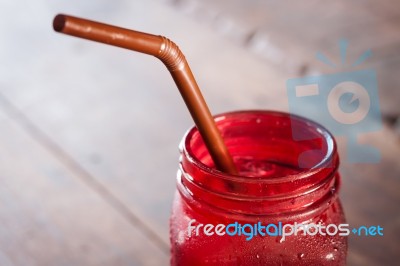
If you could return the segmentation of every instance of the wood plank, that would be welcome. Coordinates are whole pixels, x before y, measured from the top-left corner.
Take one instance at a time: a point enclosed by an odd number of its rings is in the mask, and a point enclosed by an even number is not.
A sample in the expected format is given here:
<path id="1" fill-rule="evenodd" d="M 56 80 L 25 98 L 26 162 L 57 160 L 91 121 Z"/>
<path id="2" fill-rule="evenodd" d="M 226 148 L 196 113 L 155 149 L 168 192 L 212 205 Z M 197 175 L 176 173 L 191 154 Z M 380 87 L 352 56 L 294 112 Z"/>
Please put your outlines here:
<path id="1" fill-rule="evenodd" d="M 398 204 L 400 201 L 400 184 L 399 180 L 400 174 L 400 164 L 399 166 L 400 147 L 398 138 L 392 130 L 385 126 L 381 131 L 367 134 L 360 137 L 360 143 L 367 143 L 379 149 L 382 157 L 380 162 L 376 164 L 351 164 L 344 161 L 346 157 L 343 148 L 341 151 L 343 161 L 341 166 L 342 182 L 341 198 L 344 206 L 347 222 L 352 226 L 357 227 L 363 225 L 367 226 L 378 225 L 384 228 L 384 237 L 357 237 L 352 234 L 349 238 L 349 265 L 376 265 L 380 264 L 387 265 L 391 265 L 398 260 L 400 252 L 400 247 L 399 243 L 400 235 L 400 205 Z M 342 139 L 341 147 L 344 148 Z"/>
<path id="2" fill-rule="evenodd" d="M 202 23 L 210 25 L 218 32 L 254 53 L 257 57 L 279 68 L 289 76 L 298 75 L 306 75 L 312 73 L 327 73 L 352 70 L 351 67 L 340 67 L 336 69 L 331 69 L 315 59 L 315 52 L 320 51 L 340 66 L 340 56 L 337 42 L 343 38 L 349 39 L 349 43 L 347 63 L 351 64 L 364 52 L 371 48 L 373 55 L 360 67 L 376 69 L 380 77 L 380 88 L 383 101 L 382 112 L 391 114 L 400 112 L 397 104 L 400 100 L 400 90 L 392 89 L 398 87 L 396 68 L 382 66 L 382 61 L 386 64 L 399 56 L 400 37 L 398 31 L 400 24 L 400 16 L 397 2 L 393 0 L 380 2 L 372 1 L 313 1 L 307 0 L 290 3 L 283 1 L 209 1 L 188 0 L 184 1 L 172 1 L 173 6 L 188 13 Z"/>
<path id="3" fill-rule="evenodd" d="M 168 218 L 174 187 L 178 156 L 177 145 L 183 133 L 192 123 L 170 77 L 161 64 L 152 58 L 80 40 L 54 35 L 47 27 L 37 36 L 48 41 L 31 44 L 20 42 L 20 50 L 32 49 L 38 52 L 19 59 L 14 55 L 8 55 L 9 71 L 0 91 L 41 130 L 84 170 L 127 207 L 129 212 L 134 213 L 164 240 L 168 243 Z M 253 108 L 287 110 L 285 83 L 287 78 L 294 75 L 267 60 L 261 60 L 211 27 L 195 22 L 192 17 L 179 13 L 178 9 L 169 8 L 152 1 L 144 3 L 129 3 L 124 1 L 123 8 L 94 14 L 89 10 L 79 11 L 79 3 L 75 8 L 69 8 L 71 13 L 139 30 L 163 34 L 177 42 L 185 53 L 214 114 L 228 110 Z M 391 130 L 386 128 L 377 134 L 368 136 L 363 140 L 376 144 L 382 152 L 384 160 L 378 166 L 343 165 L 343 202 L 350 224 L 383 223 L 388 232 L 398 235 L 398 179 L 400 172 L 398 167 L 399 145 Z M 351 239 L 349 254 L 349 265 L 380 264 L 381 260 L 389 264 L 399 259 L 399 238 L 385 238 L 379 239 Z M 293 47 L 293 55 L 313 55 L 320 44 L 302 45 L 296 40 L 276 35 L 282 42 L 286 56 L 291 54 L 289 47 Z M 57 6 L 55 3 L 51 12 L 42 7 L 43 18 L 50 19 Z M 44 19 L 39 19 L 29 27 L 38 28 L 47 23 Z M 22 37 L 32 29 L 21 26 Z M 395 45 L 389 38 L 383 47 Z M 4 40 L 11 48 L 16 40 Z M 332 16 L 326 19 L 336 27 Z M 20 79 L 20 72 L 25 73 L 25 79 Z M 340 142 L 341 150 L 345 148 L 345 142 Z M 301 64 L 308 61 L 293 59 Z M 22 64 L 26 61 L 35 63 Z M 364 10 L 362 16 L 368 13 Z M 6 35 L 12 35 L 10 30 Z"/>
<path id="4" fill-rule="evenodd" d="M 0 118 L 0 167 L 1 171 L 0 190 L 0 265 L 9 265 L 166 265 L 168 261 L 168 255 L 146 237 L 139 228 L 136 228 L 98 194 L 85 184 L 75 171 L 67 168 L 56 158 L 28 135 L 20 125 L 3 114 L 4 105 L 1 105 Z"/>

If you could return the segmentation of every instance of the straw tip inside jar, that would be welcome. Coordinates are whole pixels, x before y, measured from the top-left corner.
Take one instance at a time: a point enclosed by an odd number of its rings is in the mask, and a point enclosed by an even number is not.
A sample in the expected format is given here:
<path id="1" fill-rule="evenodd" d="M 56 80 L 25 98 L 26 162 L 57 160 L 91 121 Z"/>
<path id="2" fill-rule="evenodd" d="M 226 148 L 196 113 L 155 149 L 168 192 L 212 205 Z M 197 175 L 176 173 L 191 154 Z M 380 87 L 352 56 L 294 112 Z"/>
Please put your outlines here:
<path id="1" fill-rule="evenodd" d="M 58 32 L 62 32 L 64 28 L 66 21 L 66 16 L 61 14 L 59 14 L 54 18 L 53 23 L 53 29 Z"/>

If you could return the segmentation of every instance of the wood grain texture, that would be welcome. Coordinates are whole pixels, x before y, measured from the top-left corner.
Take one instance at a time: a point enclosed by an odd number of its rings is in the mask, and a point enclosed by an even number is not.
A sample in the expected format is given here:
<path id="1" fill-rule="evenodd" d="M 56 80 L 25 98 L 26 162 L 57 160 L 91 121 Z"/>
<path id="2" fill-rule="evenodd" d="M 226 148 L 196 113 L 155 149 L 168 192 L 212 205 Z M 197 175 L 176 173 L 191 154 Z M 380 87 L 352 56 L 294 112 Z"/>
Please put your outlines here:
<path id="1" fill-rule="evenodd" d="M 200 1 L 196 0 L 166 1 L 80 1 L 74 0 L 67 3 L 39 1 L 22 10 L 17 2 L 7 4 L 0 14 L 7 23 L 0 23 L 0 35 L 9 37 L 2 39 L 0 54 L 0 98 L 0 162 L 2 173 L 0 180 L 0 238 L 0 265 L 165 265 L 169 262 L 165 251 L 168 241 L 168 222 L 178 160 L 178 144 L 186 129 L 193 124 L 169 74 L 161 63 L 154 58 L 111 47 L 58 35 L 51 30 L 51 19 L 60 11 L 138 30 L 164 35 L 175 41 L 184 51 L 213 114 L 241 109 L 271 109 L 287 111 L 288 107 L 285 85 L 288 78 L 332 71 L 313 61 L 313 55 L 320 49 L 333 59 L 337 54 L 336 40 L 349 36 L 351 50 L 348 57 L 353 59 L 366 49 L 372 48 L 375 55 L 365 66 L 377 69 L 382 112 L 396 116 L 400 113 L 397 69 L 399 65 L 398 9 L 395 1 L 330 1 L 299 1 L 289 4 L 284 1 Z M 343 176 L 342 199 L 348 222 L 353 226 L 381 224 L 387 233 L 383 238 L 350 238 L 349 265 L 394 265 L 399 260 L 400 142 L 392 128 L 385 126 L 381 131 L 360 137 L 360 141 L 371 144 L 380 149 L 383 161 L 376 165 L 346 164 L 346 139 L 338 139 L 343 160 L 341 171 Z"/>
<path id="2" fill-rule="evenodd" d="M 0 190 L 0 265 L 9 265 L 162 265 L 168 263 L 168 256 L 153 243 L 146 238 L 142 232 L 133 226 L 100 196 L 84 183 L 74 172 L 67 168 L 56 158 L 27 134 L 22 126 L 5 115 L 1 105 L 0 124 L 0 167 L 1 171 Z"/>
<path id="3" fill-rule="evenodd" d="M 360 1 L 334 1 L 312 0 L 290 1 L 245 1 L 241 0 L 231 1 L 224 0 L 216 1 L 183 0 L 179 1 L 170 1 L 171 5 L 187 13 L 198 21 L 209 26 L 226 38 L 241 46 L 268 64 L 276 67 L 288 76 L 300 76 L 309 74 L 328 73 L 351 70 L 351 66 L 341 67 L 338 41 L 344 38 L 349 41 L 349 47 L 347 53 L 347 62 L 350 66 L 362 53 L 370 49 L 373 54 L 361 67 L 374 69 L 378 72 L 379 84 L 383 106 L 382 110 L 383 114 L 393 114 L 400 115 L 400 109 L 397 104 L 400 100 L 399 78 L 396 74 L 398 70 L 398 65 L 388 67 L 391 61 L 398 61 L 400 57 L 400 36 L 397 31 L 400 25 L 399 3 L 395 0 L 379 1 L 368 0 Z M 323 52 L 330 59 L 340 67 L 335 69 L 329 68 L 314 58 L 317 51 Z"/>

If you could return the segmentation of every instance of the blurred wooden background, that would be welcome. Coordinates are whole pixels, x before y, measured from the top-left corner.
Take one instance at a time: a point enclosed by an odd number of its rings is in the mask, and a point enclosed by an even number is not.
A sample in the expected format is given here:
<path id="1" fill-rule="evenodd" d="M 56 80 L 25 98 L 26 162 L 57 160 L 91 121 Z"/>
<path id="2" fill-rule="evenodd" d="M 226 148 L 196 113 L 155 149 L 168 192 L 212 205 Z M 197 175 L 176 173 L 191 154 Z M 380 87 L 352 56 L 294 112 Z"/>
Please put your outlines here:
<path id="1" fill-rule="evenodd" d="M 316 1 L 207 0 L 95 1 L 0 0 L 0 246 L 0 265 L 167 265 L 169 261 L 168 222 L 178 160 L 177 146 L 183 134 L 193 123 L 169 74 L 161 63 L 151 57 L 54 33 L 51 27 L 53 16 L 60 12 L 88 18 L 138 30 L 167 36 L 179 44 L 189 61 L 213 113 L 242 109 L 265 109 L 288 110 L 285 83 L 288 78 L 333 71 L 314 60 L 315 51 L 325 52 L 331 59 L 338 58 L 337 39 L 349 39 L 349 58 L 355 58 L 369 48 L 375 54 L 364 66 L 377 70 L 381 106 L 384 125 L 383 130 L 360 137 L 381 150 L 382 160 L 379 164 L 342 164 L 343 185 L 341 195 L 349 225 L 379 225 L 384 227 L 384 237 L 350 237 L 348 265 L 397 265 L 400 258 L 400 107 L 399 69 L 400 65 L 400 4 L 396 0 Z M 345 159 L 345 139 L 339 139 L 340 151 Z"/>

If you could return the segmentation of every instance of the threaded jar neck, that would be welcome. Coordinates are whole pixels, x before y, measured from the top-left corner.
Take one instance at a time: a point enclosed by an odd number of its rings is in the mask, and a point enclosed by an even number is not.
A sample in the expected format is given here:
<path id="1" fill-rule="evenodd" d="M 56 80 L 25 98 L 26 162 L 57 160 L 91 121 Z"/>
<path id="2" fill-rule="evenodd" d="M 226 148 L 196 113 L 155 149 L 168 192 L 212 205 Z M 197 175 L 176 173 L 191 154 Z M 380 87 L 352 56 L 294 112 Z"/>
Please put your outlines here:
<path id="1" fill-rule="evenodd" d="M 186 133 L 180 145 L 181 156 L 178 174 L 178 190 L 186 201 L 194 208 L 207 206 L 217 211 L 241 215 L 278 215 L 315 212 L 322 208 L 337 195 L 339 184 L 339 177 L 337 173 L 339 162 L 335 141 L 330 133 L 320 125 L 304 118 L 279 112 L 261 111 L 241 111 L 217 115 L 215 120 L 227 146 L 240 172 L 240 175 L 232 175 L 221 172 L 215 169 L 211 158 L 197 129 L 193 128 Z M 299 133 L 307 137 L 298 142 L 292 137 Z M 299 132 L 292 133 L 294 129 Z"/>

